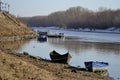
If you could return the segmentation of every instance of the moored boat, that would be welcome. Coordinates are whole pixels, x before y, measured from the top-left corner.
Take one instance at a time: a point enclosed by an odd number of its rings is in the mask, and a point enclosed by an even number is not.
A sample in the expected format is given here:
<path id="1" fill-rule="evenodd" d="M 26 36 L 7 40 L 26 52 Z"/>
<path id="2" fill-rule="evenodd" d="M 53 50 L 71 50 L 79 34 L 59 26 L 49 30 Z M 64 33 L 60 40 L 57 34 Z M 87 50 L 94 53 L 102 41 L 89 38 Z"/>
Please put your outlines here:
<path id="1" fill-rule="evenodd" d="M 85 66 L 88 71 L 93 72 L 98 74 L 105 75 L 105 76 L 108 75 L 108 65 L 110 65 L 106 62 L 101 62 L 95 61 L 97 62 L 91 61 L 87 62 L 84 62 Z"/>
<path id="2" fill-rule="evenodd" d="M 47 37 L 54 38 L 60 38 L 64 37 L 64 33 L 60 33 L 58 34 L 47 34 Z"/>
<path id="3" fill-rule="evenodd" d="M 47 36 L 45 35 L 39 35 L 38 40 L 38 41 L 42 42 L 46 42 L 47 40 Z"/>
<path id="4" fill-rule="evenodd" d="M 50 57 L 52 62 L 63 63 L 68 63 L 70 60 L 71 56 L 68 51 L 67 53 L 62 55 L 57 52 L 54 50 L 51 52 L 50 53 Z"/>

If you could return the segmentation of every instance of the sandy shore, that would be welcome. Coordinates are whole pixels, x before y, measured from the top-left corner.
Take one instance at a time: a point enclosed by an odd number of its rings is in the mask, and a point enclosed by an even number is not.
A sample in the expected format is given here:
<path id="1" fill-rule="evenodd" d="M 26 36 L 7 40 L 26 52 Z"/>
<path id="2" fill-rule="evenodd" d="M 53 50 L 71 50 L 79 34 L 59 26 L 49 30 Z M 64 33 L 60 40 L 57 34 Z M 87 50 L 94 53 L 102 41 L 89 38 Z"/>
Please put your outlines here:
<path id="1" fill-rule="evenodd" d="M 42 59 L 39 57 L 33 57 L 29 55 L 20 54 L 10 51 L 12 50 L 5 51 L 7 50 L 3 51 L 0 50 L 0 80 L 112 80 L 111 78 L 98 75 L 94 73 L 90 72 L 83 71 L 70 69 L 70 66 L 66 64 L 52 63 L 53 62 L 46 61 Z"/>

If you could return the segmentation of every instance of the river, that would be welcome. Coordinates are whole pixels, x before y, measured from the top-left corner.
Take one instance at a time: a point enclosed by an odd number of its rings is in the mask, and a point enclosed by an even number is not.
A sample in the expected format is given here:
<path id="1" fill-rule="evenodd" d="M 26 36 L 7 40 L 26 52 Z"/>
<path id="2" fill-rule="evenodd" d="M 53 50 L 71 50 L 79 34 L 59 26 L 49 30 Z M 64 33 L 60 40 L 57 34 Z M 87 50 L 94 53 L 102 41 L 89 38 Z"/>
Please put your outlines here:
<path id="1" fill-rule="evenodd" d="M 36 40 L 38 39 L 33 39 L 28 41 L 23 44 L 17 49 L 15 50 L 18 52 L 27 52 L 33 55 L 42 57 L 43 58 L 50 59 L 49 54 L 52 50 L 56 50 L 58 52 L 62 54 L 66 53 L 68 50 L 72 56 L 72 57 L 69 63 L 70 65 L 75 66 L 85 67 L 84 64 L 85 61 L 99 61 L 108 62 L 109 64 L 108 70 L 109 72 L 109 76 L 115 78 L 113 79 L 118 80 L 118 78 L 120 78 L 120 44 L 120 34 L 102 33 L 85 32 L 81 32 L 70 30 L 63 30 L 48 28 L 35 28 L 35 30 L 48 31 L 56 33 L 60 32 L 64 33 L 65 37 L 63 38 L 48 38 L 47 42 L 40 42 Z"/>

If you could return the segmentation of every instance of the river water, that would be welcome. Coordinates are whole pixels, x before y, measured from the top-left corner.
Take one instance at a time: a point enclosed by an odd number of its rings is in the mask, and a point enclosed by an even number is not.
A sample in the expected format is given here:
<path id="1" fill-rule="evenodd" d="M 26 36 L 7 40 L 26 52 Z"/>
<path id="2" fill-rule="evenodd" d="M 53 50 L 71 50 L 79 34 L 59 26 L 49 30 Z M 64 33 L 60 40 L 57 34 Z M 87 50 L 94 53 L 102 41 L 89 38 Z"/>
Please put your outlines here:
<path id="1" fill-rule="evenodd" d="M 72 57 L 69 63 L 70 65 L 75 66 L 85 67 L 84 64 L 85 61 L 99 61 L 108 62 L 109 64 L 108 70 L 109 72 L 109 76 L 115 78 L 113 79 L 118 80 L 118 78 L 120 78 L 120 44 L 120 34 L 102 33 L 85 32 L 81 32 L 68 30 L 63 30 L 48 28 L 35 28 L 35 30 L 47 31 L 56 33 L 60 32 L 64 33 L 65 37 L 63 38 L 48 38 L 47 42 L 40 42 L 36 40 L 38 39 L 33 39 L 25 42 L 24 44 L 20 45 L 20 47 L 16 49 L 18 53 L 19 52 L 27 52 L 33 55 L 42 57 L 43 58 L 50 59 L 49 54 L 52 50 L 56 50 L 58 52 L 62 54 L 66 53 L 68 50 L 72 56 Z"/>

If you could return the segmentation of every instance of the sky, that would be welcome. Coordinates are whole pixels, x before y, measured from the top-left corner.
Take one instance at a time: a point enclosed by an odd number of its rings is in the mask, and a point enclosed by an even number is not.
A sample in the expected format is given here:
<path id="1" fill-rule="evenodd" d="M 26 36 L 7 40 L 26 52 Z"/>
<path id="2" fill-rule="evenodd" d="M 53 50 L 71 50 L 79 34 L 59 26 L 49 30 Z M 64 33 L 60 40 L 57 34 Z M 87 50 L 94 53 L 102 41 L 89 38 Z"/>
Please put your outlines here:
<path id="1" fill-rule="evenodd" d="M 98 8 L 102 7 L 113 9 L 120 9 L 120 0 L 2 0 L 2 2 L 7 3 L 11 4 L 10 5 L 10 13 L 17 16 L 24 17 L 37 16 L 44 15 L 48 15 L 53 12 L 59 11 L 63 11 L 69 9 L 70 7 L 74 7 L 79 6 L 84 8 L 88 8 L 88 9 L 96 11 L 97 9 L 98 11 Z"/>

